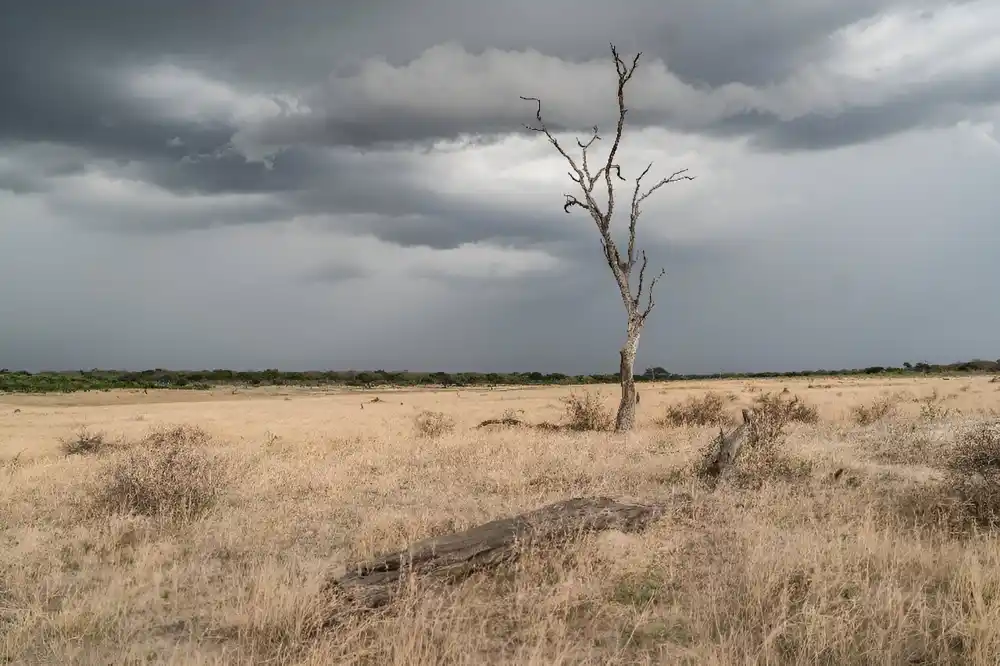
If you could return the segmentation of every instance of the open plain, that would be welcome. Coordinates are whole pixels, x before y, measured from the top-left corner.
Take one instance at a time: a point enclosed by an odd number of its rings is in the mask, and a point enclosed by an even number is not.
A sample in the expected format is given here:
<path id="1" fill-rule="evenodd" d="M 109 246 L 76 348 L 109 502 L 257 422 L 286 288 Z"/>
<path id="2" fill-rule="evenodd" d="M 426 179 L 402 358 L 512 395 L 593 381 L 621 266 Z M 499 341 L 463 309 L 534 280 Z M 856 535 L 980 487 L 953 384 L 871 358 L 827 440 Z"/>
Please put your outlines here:
<path id="1" fill-rule="evenodd" d="M 816 378 L 641 384 L 640 426 L 630 434 L 477 426 L 482 420 L 512 416 L 530 423 L 566 421 L 564 397 L 583 388 L 333 391 L 277 388 L 199 391 L 118 391 L 55 395 L 0 395 L 0 662 L 23 664 L 813 664 L 996 664 L 1000 658 L 1000 537 L 989 528 L 964 523 L 947 485 L 950 452 L 1000 412 L 1000 385 L 985 377 Z M 324 579 L 358 563 L 407 544 L 578 495 L 663 503 L 671 509 L 642 533 L 603 532 L 524 554 L 511 571 L 482 574 L 451 586 L 412 587 L 387 609 L 351 613 L 322 593 Z M 670 423 L 667 410 L 710 393 L 719 396 L 731 417 L 764 394 L 796 396 L 818 413 L 817 422 L 790 422 L 781 441 L 782 469 L 761 469 L 712 488 L 693 472 L 719 426 Z M 617 387 L 586 388 L 613 409 Z"/>

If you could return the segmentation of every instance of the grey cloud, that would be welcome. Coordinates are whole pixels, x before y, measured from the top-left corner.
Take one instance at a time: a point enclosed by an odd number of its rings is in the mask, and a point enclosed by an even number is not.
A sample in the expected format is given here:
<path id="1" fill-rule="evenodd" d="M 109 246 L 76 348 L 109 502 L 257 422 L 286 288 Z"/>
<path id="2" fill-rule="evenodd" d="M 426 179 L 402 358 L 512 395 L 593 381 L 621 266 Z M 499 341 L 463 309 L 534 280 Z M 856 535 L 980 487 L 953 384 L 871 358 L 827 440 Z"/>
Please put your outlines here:
<path id="1" fill-rule="evenodd" d="M 513 214 L 508 207 L 476 199 L 461 200 L 431 191 L 414 182 L 413 166 L 387 155 L 366 155 L 295 147 L 277 155 L 270 170 L 260 163 L 249 163 L 232 153 L 199 161 L 150 161 L 133 167 L 133 174 L 172 191 L 215 195 L 229 193 L 268 194 L 271 198 L 264 204 L 253 203 L 224 217 L 195 217 L 186 222 L 164 220 L 169 228 L 184 229 L 213 224 L 248 224 L 271 221 L 278 215 L 299 216 L 312 227 L 363 235 L 368 234 L 395 244 L 445 249 L 482 241 L 500 241 L 520 248 L 537 243 L 568 242 L 591 230 L 589 219 L 563 215 L 557 194 L 545 211 Z M 162 224 L 147 227 L 158 232 L 165 230 Z"/>
<path id="2" fill-rule="evenodd" d="M 299 275 L 302 281 L 308 283 L 314 282 L 321 283 L 342 283 L 365 278 L 372 274 L 371 270 L 356 264 L 332 263 L 324 263 L 323 265 L 305 270 Z"/>
<path id="3" fill-rule="evenodd" d="M 36 193 L 44 190 L 44 183 L 34 179 L 25 174 L 13 172 L 0 172 L 0 190 L 5 190 L 14 194 L 21 194 Z"/>
<path id="4" fill-rule="evenodd" d="M 296 200 L 300 208 L 318 213 L 333 211 L 357 215 L 336 215 L 310 222 L 316 226 L 362 234 L 370 234 L 391 243 L 410 246 L 423 246 L 436 249 L 450 249 L 466 243 L 486 241 L 500 241 L 519 247 L 541 243 L 563 242 L 579 238 L 581 228 L 589 232 L 586 219 L 562 219 L 557 200 L 553 200 L 552 214 L 515 214 L 485 202 L 479 205 L 454 201 L 433 193 L 415 194 L 396 191 L 381 198 L 374 194 L 364 197 L 348 196 L 326 205 L 327 197 L 304 195 Z"/>
<path id="5" fill-rule="evenodd" d="M 789 61 L 813 51 L 832 30 L 891 5 L 893 0 L 814 0 L 793 4 L 771 1 L 751 5 L 644 0 L 614 6 L 600 0 L 536 2 L 515 0 L 505 3 L 466 2 L 462 0 L 429 0 L 416 4 L 392 0 L 343 0 L 333 3 L 316 0 L 288 0 L 278 5 L 261 0 L 214 0 L 209 7 L 196 0 L 176 0 L 168 5 L 138 5 L 127 0 L 101 0 L 84 8 L 70 0 L 41 0 L 5 7 L 5 23 L 0 28 L 5 43 L 33 51 L 39 58 L 49 51 L 54 59 L 99 60 L 125 55 L 134 58 L 160 53 L 182 56 L 199 65 L 253 80 L 312 82 L 332 70 L 377 54 L 397 64 L 412 58 L 430 45 L 458 38 L 473 50 L 491 47 L 522 49 L 548 44 L 553 53 L 576 59 L 604 56 L 607 40 L 621 41 L 624 49 L 644 48 L 651 57 L 664 57 L 685 79 L 716 85 L 730 81 L 763 82 L 785 75 Z"/>
<path id="6" fill-rule="evenodd" d="M 1000 70 L 965 81 L 953 81 L 896 97 L 879 106 L 860 106 L 848 109 L 838 114 L 812 113 L 783 122 L 761 124 L 757 133 L 752 136 L 753 145 L 764 150 L 790 151 L 797 150 L 822 150 L 864 143 L 922 127 L 929 128 L 951 125 L 969 117 L 971 106 L 1000 103 Z"/>
<path id="7" fill-rule="evenodd" d="M 518 98 L 520 94 L 542 98 L 544 119 L 552 131 L 568 129 L 583 131 L 596 124 L 609 131 L 614 121 L 612 110 L 613 84 L 598 86 L 591 82 L 599 73 L 600 62 L 584 70 L 568 61 L 548 59 L 543 53 L 499 51 L 477 56 L 455 45 L 435 47 L 404 67 L 415 70 L 393 70 L 387 65 L 370 65 L 351 78 L 334 79 L 323 88 L 306 95 L 311 112 L 273 117 L 239 132 L 240 142 L 251 147 L 295 145 L 304 142 L 365 147 L 414 144 L 469 135 L 487 139 L 518 131 L 524 121 L 532 122 L 533 110 Z M 658 71 L 657 63 L 646 63 L 654 68 L 651 73 L 640 71 L 630 92 L 631 126 L 664 126 L 687 132 L 729 136 L 741 134 L 752 136 L 757 146 L 784 150 L 829 148 L 877 138 L 923 126 L 953 123 L 957 111 L 996 102 L 998 69 L 978 74 L 960 74 L 916 84 L 886 82 L 876 91 L 868 83 L 836 80 L 821 82 L 797 74 L 778 84 L 757 88 L 740 83 L 716 88 L 689 85 L 672 72 Z M 510 72 L 525 72 L 515 86 Z M 551 75 L 555 67 L 566 68 L 561 78 Z"/>
<path id="8" fill-rule="evenodd" d="M 906 129 L 948 126 L 998 101 L 997 71 L 859 91 L 825 76 L 794 78 L 803 66 L 820 67 L 832 51 L 834 30 L 904 2 L 873 0 L 741 3 L 631 2 L 617 7 L 602 0 L 489 3 L 454 0 L 321 2 L 317 0 L 142 3 L 114 0 L 87 3 L 38 0 L 5 6 L 0 35 L 6 54 L 0 65 L 0 283 L 18 286 L 0 291 L 0 367 L 384 367 L 457 370 L 613 371 L 624 330 L 619 298 L 586 215 L 563 215 L 558 190 L 536 208 L 519 192 L 499 201 L 479 193 L 443 194 L 421 173 L 413 151 L 433 152 L 435 139 L 459 136 L 486 143 L 519 131 L 533 110 L 517 94 L 542 96 L 550 125 L 587 128 L 613 112 L 607 42 L 645 53 L 642 73 L 667 63 L 678 95 L 635 87 L 632 123 L 750 141 L 764 154 L 717 157 L 700 181 L 715 196 L 666 198 L 665 230 L 656 229 L 653 205 L 639 233 L 653 265 L 667 268 L 638 362 L 684 371 L 785 369 L 995 356 L 996 312 L 981 306 L 982 285 L 996 283 L 996 153 L 980 152 L 956 130 L 943 137 Z M 314 110 L 270 119 L 186 118 L 138 98 L 122 82 L 126 69 L 164 63 L 202 74 L 240 92 L 301 96 Z M 543 251 L 559 259 L 559 270 L 497 279 L 450 277 L 446 252 L 467 243 Z M 386 100 L 373 57 L 396 69 L 449 41 L 465 49 L 471 75 L 442 57 L 440 71 L 412 95 Z M 541 67 L 526 66 L 489 81 L 482 62 L 529 49 L 557 69 L 599 58 L 597 80 L 547 82 Z M 423 253 L 403 277 L 383 269 L 395 251 Z M 73 178 L 95 171 L 124 181 L 89 191 Z M 270 164 L 246 161 L 237 148 L 279 148 Z M 388 244 L 366 255 L 347 248 L 366 235 Z M 433 94 L 464 77 L 473 84 L 440 101 Z M 724 149 L 692 138 L 691 154 Z M 948 303 L 948 319 L 929 311 L 929 303 Z M 948 150 L 948 160 L 925 160 Z"/>
<path id="9" fill-rule="evenodd" d="M 188 154 L 179 151 L 173 158 L 151 158 L 137 164 L 136 168 L 143 178 L 162 187 L 178 192 L 196 192 L 206 194 L 229 193 L 290 193 L 320 187 L 328 187 L 340 178 L 339 170 L 327 160 L 317 159 L 314 153 L 306 147 L 284 150 L 275 156 L 270 166 L 260 162 L 251 162 L 230 150 L 212 153 Z"/>
<path id="10" fill-rule="evenodd" d="M 434 45 L 454 40 L 475 54 L 489 48 L 505 50 L 537 49 L 570 62 L 607 57 L 606 40 L 615 39 L 625 51 L 644 49 L 648 63 L 662 58 L 682 81 L 709 90 L 734 82 L 761 87 L 786 78 L 800 63 L 820 60 L 828 48 L 826 37 L 833 30 L 891 6 L 888 0 L 815 0 L 793 6 L 771 1 L 743 10 L 738 5 L 642 1 L 612 8 L 603 2 L 529 4 L 526 0 L 501 5 L 439 0 L 414 5 L 392 1 L 325 3 L 314 0 L 293 0 L 278 9 L 262 2 L 171 3 L 170 11 L 114 0 L 90 3 L 85 13 L 68 0 L 18 4 L 6 11 L 0 36 L 13 54 L 0 65 L 0 86 L 7 100 L 0 112 L 0 138 L 55 141 L 86 146 L 106 156 L 174 161 L 185 154 L 208 154 L 223 148 L 242 129 L 222 123 L 209 125 L 157 119 L 114 86 L 123 64 L 152 64 L 165 60 L 264 91 L 303 93 L 332 72 L 332 86 L 325 94 L 309 96 L 317 107 L 312 115 L 279 118 L 241 132 L 251 140 L 280 145 L 323 142 L 334 146 L 418 142 L 467 133 L 489 137 L 517 131 L 530 114 L 512 93 L 497 104 L 467 112 L 382 106 L 341 85 L 367 59 L 380 56 L 395 66 L 406 64 Z M 636 123 L 673 125 L 683 130 L 780 133 L 781 121 L 766 113 L 730 112 L 704 124 L 663 112 L 644 114 L 638 108 L 632 117 Z M 584 128 L 604 119 L 605 113 L 572 113 L 589 100 L 555 100 L 550 120 Z M 553 98 L 557 91 L 532 88 L 528 71 L 521 93 Z M 883 124 L 899 123 L 889 108 Z M 216 166 L 219 171 L 239 168 L 225 161 Z M 168 145 L 175 137 L 183 140 L 183 150 Z M 931 116 L 937 102 L 926 100 Z"/>

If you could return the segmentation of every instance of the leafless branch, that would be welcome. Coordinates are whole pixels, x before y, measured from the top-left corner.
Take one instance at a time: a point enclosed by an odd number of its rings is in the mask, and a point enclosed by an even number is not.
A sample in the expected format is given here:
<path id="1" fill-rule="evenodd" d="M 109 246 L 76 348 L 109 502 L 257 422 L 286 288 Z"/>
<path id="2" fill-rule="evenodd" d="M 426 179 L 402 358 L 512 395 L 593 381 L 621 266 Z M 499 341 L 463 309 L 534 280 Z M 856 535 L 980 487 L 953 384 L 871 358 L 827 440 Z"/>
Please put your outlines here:
<path id="1" fill-rule="evenodd" d="M 589 212 L 589 209 L 587 205 L 580 201 L 574 196 L 569 194 L 565 195 L 566 201 L 564 207 L 564 212 L 569 213 L 571 207 L 576 206 L 583 208 Z"/>
<path id="2" fill-rule="evenodd" d="M 624 90 L 627 83 L 632 77 L 642 53 L 638 52 L 635 56 L 630 67 L 626 65 L 619 55 L 615 46 L 611 43 L 611 49 L 615 64 L 618 77 L 617 96 L 619 112 L 614 142 L 609 153 L 605 167 L 604 172 L 608 195 L 607 217 L 610 221 L 613 214 L 614 206 L 614 190 L 611 176 L 613 168 L 621 181 L 626 180 L 621 176 L 620 167 L 614 162 L 621 141 L 627 109 L 624 100 Z"/>
<path id="3" fill-rule="evenodd" d="M 668 177 L 663 179 L 649 189 L 636 201 L 636 205 L 640 204 L 654 192 L 665 185 L 685 180 L 692 181 L 696 178 L 685 174 L 689 170 L 684 168 L 675 172 Z M 650 163 L 643 175 L 648 171 L 652 164 Z M 638 181 L 637 183 L 637 192 L 638 190 Z"/>
<path id="4" fill-rule="evenodd" d="M 659 279 L 665 275 L 665 271 L 663 268 L 650 282 L 648 288 L 645 287 L 645 272 L 648 264 L 648 260 L 644 250 L 641 254 L 642 262 L 640 266 L 639 278 L 636 293 L 632 302 L 633 309 L 638 312 L 641 299 L 644 288 L 647 288 L 647 305 L 640 315 L 641 320 L 644 320 L 655 306 L 654 295 L 654 288 Z"/>
<path id="5" fill-rule="evenodd" d="M 635 265 L 636 261 L 635 248 L 636 228 L 638 219 L 641 213 L 641 203 L 659 188 L 665 185 L 683 180 L 694 180 L 694 177 L 686 175 L 687 169 L 680 169 L 657 183 L 640 195 L 642 180 L 648 173 L 653 165 L 651 161 L 640 175 L 636 178 L 630 214 L 628 260 L 630 267 Z"/>
<path id="6" fill-rule="evenodd" d="M 650 163 L 641 174 L 637 177 L 633 194 L 630 215 L 629 233 L 628 260 L 630 266 L 634 266 L 636 260 L 635 251 L 636 227 L 640 213 L 639 202 L 639 193 L 642 179 L 645 177 L 652 167 L 652 163 Z M 644 263 L 643 268 L 646 268 Z"/>
<path id="7" fill-rule="evenodd" d="M 651 280 L 647 293 L 647 305 L 640 316 L 643 322 L 646 318 L 655 306 L 654 295 L 654 290 L 657 283 L 665 274 L 665 269 L 661 268 L 660 272 Z"/>
<path id="8" fill-rule="evenodd" d="M 572 170 L 569 174 L 572 181 L 580 185 L 585 201 L 580 201 L 575 195 L 565 194 L 564 212 L 569 213 L 571 207 L 578 206 L 587 211 L 595 221 L 603 236 L 609 226 L 610 218 L 606 218 L 593 198 L 592 193 L 596 179 L 588 174 L 589 168 L 587 160 L 587 150 L 595 141 L 600 139 L 596 125 L 591 139 L 587 144 L 577 141 L 583 150 L 581 166 L 571 157 L 547 127 L 542 116 L 542 104 L 540 98 L 520 96 L 522 100 L 535 102 L 537 126 L 523 125 L 529 130 L 544 134 L 548 140 L 566 160 Z"/>
<path id="9" fill-rule="evenodd" d="M 626 304 L 635 315 L 643 319 L 654 308 L 653 287 L 666 272 L 662 271 L 645 285 L 646 256 L 643 252 L 638 282 L 634 296 L 631 292 L 629 278 L 638 260 L 636 245 L 636 229 L 642 202 L 660 187 L 677 181 L 695 179 L 686 175 L 687 169 L 680 169 L 643 192 L 642 181 L 652 168 L 651 162 L 636 179 L 631 205 L 627 256 L 622 257 L 610 233 L 610 225 L 615 207 L 614 176 L 620 181 L 626 181 L 616 160 L 622 137 L 628 110 L 625 105 L 625 88 L 633 76 L 642 53 L 637 53 L 630 63 L 625 63 L 612 43 L 611 49 L 618 77 L 617 94 L 619 111 L 614 138 L 606 160 L 595 173 L 591 173 L 589 149 L 602 138 L 596 125 L 587 141 L 576 139 L 581 155 L 578 163 L 564 148 L 550 131 L 543 120 L 541 99 L 534 97 L 521 96 L 522 100 L 535 102 L 537 126 L 525 125 L 526 129 L 543 134 L 570 166 L 569 178 L 580 187 L 580 194 L 565 194 L 564 211 L 569 214 L 572 208 L 579 207 L 587 211 L 595 222 L 600 233 L 603 253 L 617 280 Z M 603 211 L 593 196 L 595 186 L 601 179 L 605 182 L 608 198 L 607 208 Z M 645 289 L 647 303 L 645 309 L 639 312 L 640 300 Z"/>

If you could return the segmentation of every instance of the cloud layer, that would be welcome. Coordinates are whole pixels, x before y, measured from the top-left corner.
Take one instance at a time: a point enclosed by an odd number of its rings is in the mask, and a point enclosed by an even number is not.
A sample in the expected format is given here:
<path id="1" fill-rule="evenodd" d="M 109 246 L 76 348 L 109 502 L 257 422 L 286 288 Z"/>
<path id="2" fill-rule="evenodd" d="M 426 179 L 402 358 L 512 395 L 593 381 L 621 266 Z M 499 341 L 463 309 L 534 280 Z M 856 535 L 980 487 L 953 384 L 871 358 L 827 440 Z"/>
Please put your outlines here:
<path id="1" fill-rule="evenodd" d="M 979 295 L 1000 277 L 991 257 L 1000 240 L 994 214 L 1000 207 L 1000 6 L 984 1 L 811 0 L 804 3 L 631 3 L 621 10 L 590 0 L 537 4 L 429 0 L 424 3 L 290 1 L 284 4 L 182 1 L 141 11 L 123 0 L 79 4 L 42 0 L 6 11 L 0 37 L 13 55 L 0 62 L 0 281 L 14 287 L 0 291 L 0 366 L 35 369 L 77 367 L 377 367 L 585 372 L 613 369 L 623 327 L 621 305 L 588 217 L 562 214 L 562 196 L 572 185 L 551 146 L 521 128 L 534 111 L 519 95 L 541 96 L 546 121 L 569 140 L 596 123 L 609 132 L 615 119 L 614 74 L 606 41 L 644 54 L 631 88 L 622 170 L 632 178 L 650 161 L 656 174 L 687 167 L 698 179 L 662 190 L 645 206 L 639 241 L 668 272 L 641 348 L 640 362 L 685 371 L 776 369 L 1000 356 L 991 335 L 1000 317 Z"/>

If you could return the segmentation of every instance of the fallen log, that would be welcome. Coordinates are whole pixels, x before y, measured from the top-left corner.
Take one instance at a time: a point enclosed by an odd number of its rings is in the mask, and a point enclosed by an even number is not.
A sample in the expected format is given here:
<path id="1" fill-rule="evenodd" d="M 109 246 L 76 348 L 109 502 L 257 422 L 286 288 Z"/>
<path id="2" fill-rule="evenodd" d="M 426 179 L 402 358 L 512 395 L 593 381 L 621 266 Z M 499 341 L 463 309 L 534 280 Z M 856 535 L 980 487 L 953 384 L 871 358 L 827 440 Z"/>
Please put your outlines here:
<path id="1" fill-rule="evenodd" d="M 496 425 L 515 427 L 532 427 L 518 418 L 508 417 L 492 419 L 483 420 L 476 428 L 481 428 Z"/>
<path id="2" fill-rule="evenodd" d="M 742 448 L 746 441 L 752 421 L 755 415 L 752 409 L 742 409 L 743 423 L 727 434 L 721 429 L 717 439 L 718 447 L 714 454 L 709 460 L 704 470 L 707 476 L 715 478 L 720 477 L 730 469 L 736 461 Z"/>
<path id="3" fill-rule="evenodd" d="M 640 531 L 663 514 L 664 506 L 620 503 L 605 497 L 576 498 L 555 503 L 530 512 L 489 522 L 464 531 L 419 541 L 404 551 L 385 555 L 327 582 L 326 591 L 365 608 L 377 608 L 390 602 L 411 573 L 447 582 L 455 582 L 483 569 L 492 569 L 514 562 L 525 548 L 550 543 L 582 533 L 615 529 L 624 532 Z"/>

